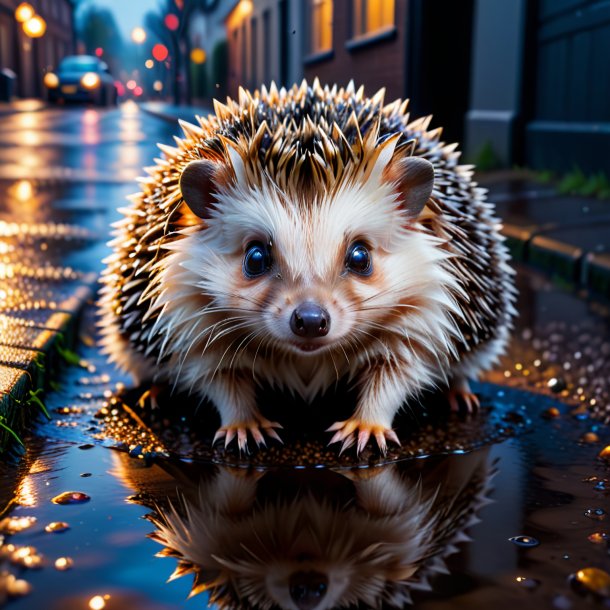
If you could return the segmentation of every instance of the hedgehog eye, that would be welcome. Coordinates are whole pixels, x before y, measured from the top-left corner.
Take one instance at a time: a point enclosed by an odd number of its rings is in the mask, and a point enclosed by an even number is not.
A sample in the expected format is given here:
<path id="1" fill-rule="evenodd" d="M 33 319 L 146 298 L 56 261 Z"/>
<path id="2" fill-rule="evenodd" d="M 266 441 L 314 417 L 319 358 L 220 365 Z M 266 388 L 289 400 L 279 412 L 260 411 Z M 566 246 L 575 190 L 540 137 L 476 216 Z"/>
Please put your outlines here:
<path id="1" fill-rule="evenodd" d="M 363 243 L 357 242 L 352 244 L 348 250 L 345 263 L 347 269 L 352 272 L 360 275 L 367 276 L 371 275 L 373 270 L 372 263 L 372 257 L 367 247 Z"/>
<path id="2" fill-rule="evenodd" d="M 261 242 L 252 242 L 247 245 L 243 265 L 243 271 L 245 276 L 249 278 L 253 278 L 263 274 L 271 267 L 271 257 L 268 246 L 267 246 Z"/>

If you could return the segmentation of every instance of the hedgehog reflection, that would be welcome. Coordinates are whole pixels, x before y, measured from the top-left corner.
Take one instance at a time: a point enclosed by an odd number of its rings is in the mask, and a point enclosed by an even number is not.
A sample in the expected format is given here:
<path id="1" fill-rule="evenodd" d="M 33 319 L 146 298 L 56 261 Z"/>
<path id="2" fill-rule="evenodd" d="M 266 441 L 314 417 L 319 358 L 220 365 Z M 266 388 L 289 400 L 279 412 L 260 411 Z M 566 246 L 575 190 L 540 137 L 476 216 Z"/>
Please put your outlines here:
<path id="1" fill-rule="evenodd" d="M 346 471 L 323 470 L 250 472 L 224 468 L 206 467 L 193 479 L 192 465 L 164 464 L 181 496 L 160 504 L 154 499 L 155 511 L 150 518 L 157 528 L 151 537 L 165 547 L 158 555 L 175 557 L 179 563 L 171 579 L 193 573 L 194 581 L 191 595 L 206 591 L 217 608 L 315 610 L 358 606 L 400 608 L 411 602 L 411 591 L 430 589 L 429 577 L 447 570 L 443 559 L 457 551 L 456 544 L 469 540 L 464 530 L 477 521 L 476 512 L 485 503 L 492 471 L 486 450 L 471 454 L 437 458 L 364 470 Z M 137 471 L 122 473 L 133 486 Z M 123 468 L 131 468 L 126 459 Z"/>

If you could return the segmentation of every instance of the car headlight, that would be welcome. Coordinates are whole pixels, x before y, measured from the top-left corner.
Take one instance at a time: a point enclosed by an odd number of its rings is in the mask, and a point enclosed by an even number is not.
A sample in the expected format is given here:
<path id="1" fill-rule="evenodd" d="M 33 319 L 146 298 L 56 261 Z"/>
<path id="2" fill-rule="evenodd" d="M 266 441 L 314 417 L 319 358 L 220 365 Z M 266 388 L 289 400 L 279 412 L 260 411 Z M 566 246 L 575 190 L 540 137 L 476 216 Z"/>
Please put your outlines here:
<path id="1" fill-rule="evenodd" d="M 51 72 L 47 72 L 44 77 L 43 82 L 46 87 L 50 89 L 54 89 L 58 87 L 60 83 L 58 76 Z"/>
<path id="2" fill-rule="evenodd" d="M 82 86 L 87 89 L 93 89 L 97 88 L 100 84 L 100 79 L 99 75 L 93 72 L 86 72 L 82 77 L 80 81 Z"/>

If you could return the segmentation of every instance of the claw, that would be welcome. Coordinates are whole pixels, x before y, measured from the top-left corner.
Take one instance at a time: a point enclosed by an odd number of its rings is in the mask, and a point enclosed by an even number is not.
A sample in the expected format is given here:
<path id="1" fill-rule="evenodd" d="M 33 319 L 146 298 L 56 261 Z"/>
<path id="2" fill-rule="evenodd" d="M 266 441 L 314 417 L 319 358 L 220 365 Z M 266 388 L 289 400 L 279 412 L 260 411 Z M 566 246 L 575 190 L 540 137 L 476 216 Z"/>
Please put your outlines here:
<path id="1" fill-rule="evenodd" d="M 356 452 L 358 456 L 364 449 L 372 436 L 373 436 L 383 456 L 387 453 L 387 440 L 400 445 L 399 439 L 393 430 L 382 425 L 364 421 L 354 418 L 344 421 L 335 423 L 326 430 L 334 433 L 328 445 L 342 441 L 341 448 L 339 452 L 340 455 L 349 448 L 356 444 Z"/>
<path id="2" fill-rule="evenodd" d="M 212 445 L 215 445 L 217 441 L 226 436 L 226 430 L 221 428 L 217 430 L 214 436 L 212 443 Z"/>
<path id="3" fill-rule="evenodd" d="M 258 447 L 266 445 L 265 435 L 282 443 L 281 439 L 274 428 L 283 428 L 278 422 L 271 422 L 261 416 L 257 416 L 254 420 L 233 422 L 220 428 L 214 435 L 213 444 L 224 437 L 224 444 L 225 450 L 235 438 L 237 441 L 237 445 L 240 453 L 249 453 L 248 440 L 248 432 Z"/>
<path id="4" fill-rule="evenodd" d="M 150 388 L 144 391 L 140 397 L 137 402 L 137 406 L 143 409 L 146 407 L 147 400 L 149 403 L 151 408 L 155 409 L 159 408 L 158 398 L 163 391 L 163 387 L 159 385 L 153 384 Z"/>
<path id="5" fill-rule="evenodd" d="M 480 402 L 478 398 L 471 390 L 467 381 L 463 380 L 458 380 L 447 390 L 446 395 L 451 411 L 456 413 L 460 411 L 460 406 L 463 406 L 468 414 L 472 414 L 478 411 L 480 407 Z"/>
<path id="6" fill-rule="evenodd" d="M 283 444 L 283 442 L 281 438 L 273 428 L 265 428 L 265 433 L 270 437 L 279 442 Z"/>
<path id="7" fill-rule="evenodd" d="M 225 448 L 229 447 L 228 446 L 235 437 L 236 435 L 236 429 L 232 428 L 228 428 L 226 433 L 225 442 Z"/>
<path id="8" fill-rule="evenodd" d="M 360 430 L 358 437 L 357 454 L 360 454 L 363 450 L 368 442 L 370 437 L 370 430 Z"/>
<path id="9" fill-rule="evenodd" d="M 355 437 L 354 435 L 350 435 L 344 440 L 338 455 L 341 455 L 355 443 Z"/>
<path id="10" fill-rule="evenodd" d="M 249 430 L 252 436 L 258 447 L 262 446 L 260 445 L 266 446 L 266 443 L 264 437 L 261 433 L 258 427 L 254 426 L 250 426 Z"/>

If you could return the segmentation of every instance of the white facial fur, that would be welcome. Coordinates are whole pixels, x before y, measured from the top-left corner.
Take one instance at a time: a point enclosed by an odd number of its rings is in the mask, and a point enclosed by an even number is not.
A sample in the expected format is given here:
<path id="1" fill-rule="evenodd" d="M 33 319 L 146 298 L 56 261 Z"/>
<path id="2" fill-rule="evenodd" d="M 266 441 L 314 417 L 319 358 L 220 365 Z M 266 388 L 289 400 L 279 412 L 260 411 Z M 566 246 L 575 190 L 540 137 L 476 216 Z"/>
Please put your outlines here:
<path id="1" fill-rule="evenodd" d="M 239 167 L 239 160 L 232 155 L 237 181 L 217 190 L 217 203 L 205 228 L 195 227 L 185 230 L 185 237 L 170 246 L 175 252 L 168 257 L 162 279 L 164 289 L 153 308 L 164 312 L 158 318 L 157 331 L 164 335 L 164 349 L 173 355 L 191 387 L 204 377 L 224 367 L 243 366 L 310 398 L 329 385 L 336 376 L 356 373 L 356 368 L 380 355 L 388 356 L 393 350 L 413 351 L 410 359 L 421 382 L 434 377 L 436 366 L 451 350 L 450 337 L 457 332 L 449 315 L 457 309 L 451 293 L 460 288 L 444 265 L 448 255 L 441 247 L 442 242 L 411 220 L 401 206 L 393 185 L 381 179 L 381 171 L 372 171 L 366 180 L 345 181 L 335 192 L 323 194 L 313 201 L 280 191 L 268 178 L 258 188 L 248 185 Z M 314 301 L 329 312 L 331 323 L 327 336 L 315 338 L 316 350 L 305 351 L 299 338 L 291 332 L 289 320 L 295 307 L 306 301 Z M 247 278 L 242 271 L 246 245 L 254 240 L 271 244 L 272 266 L 268 272 L 256 278 Z M 363 241 L 371 250 L 373 273 L 365 278 L 345 269 L 346 250 L 354 241 Z M 292 358 L 297 375 L 308 379 L 297 381 L 292 371 L 285 380 L 280 373 L 263 369 L 268 354 Z M 333 374 L 312 373 L 317 364 Z M 422 344 L 432 354 L 427 360 L 422 351 Z"/>

